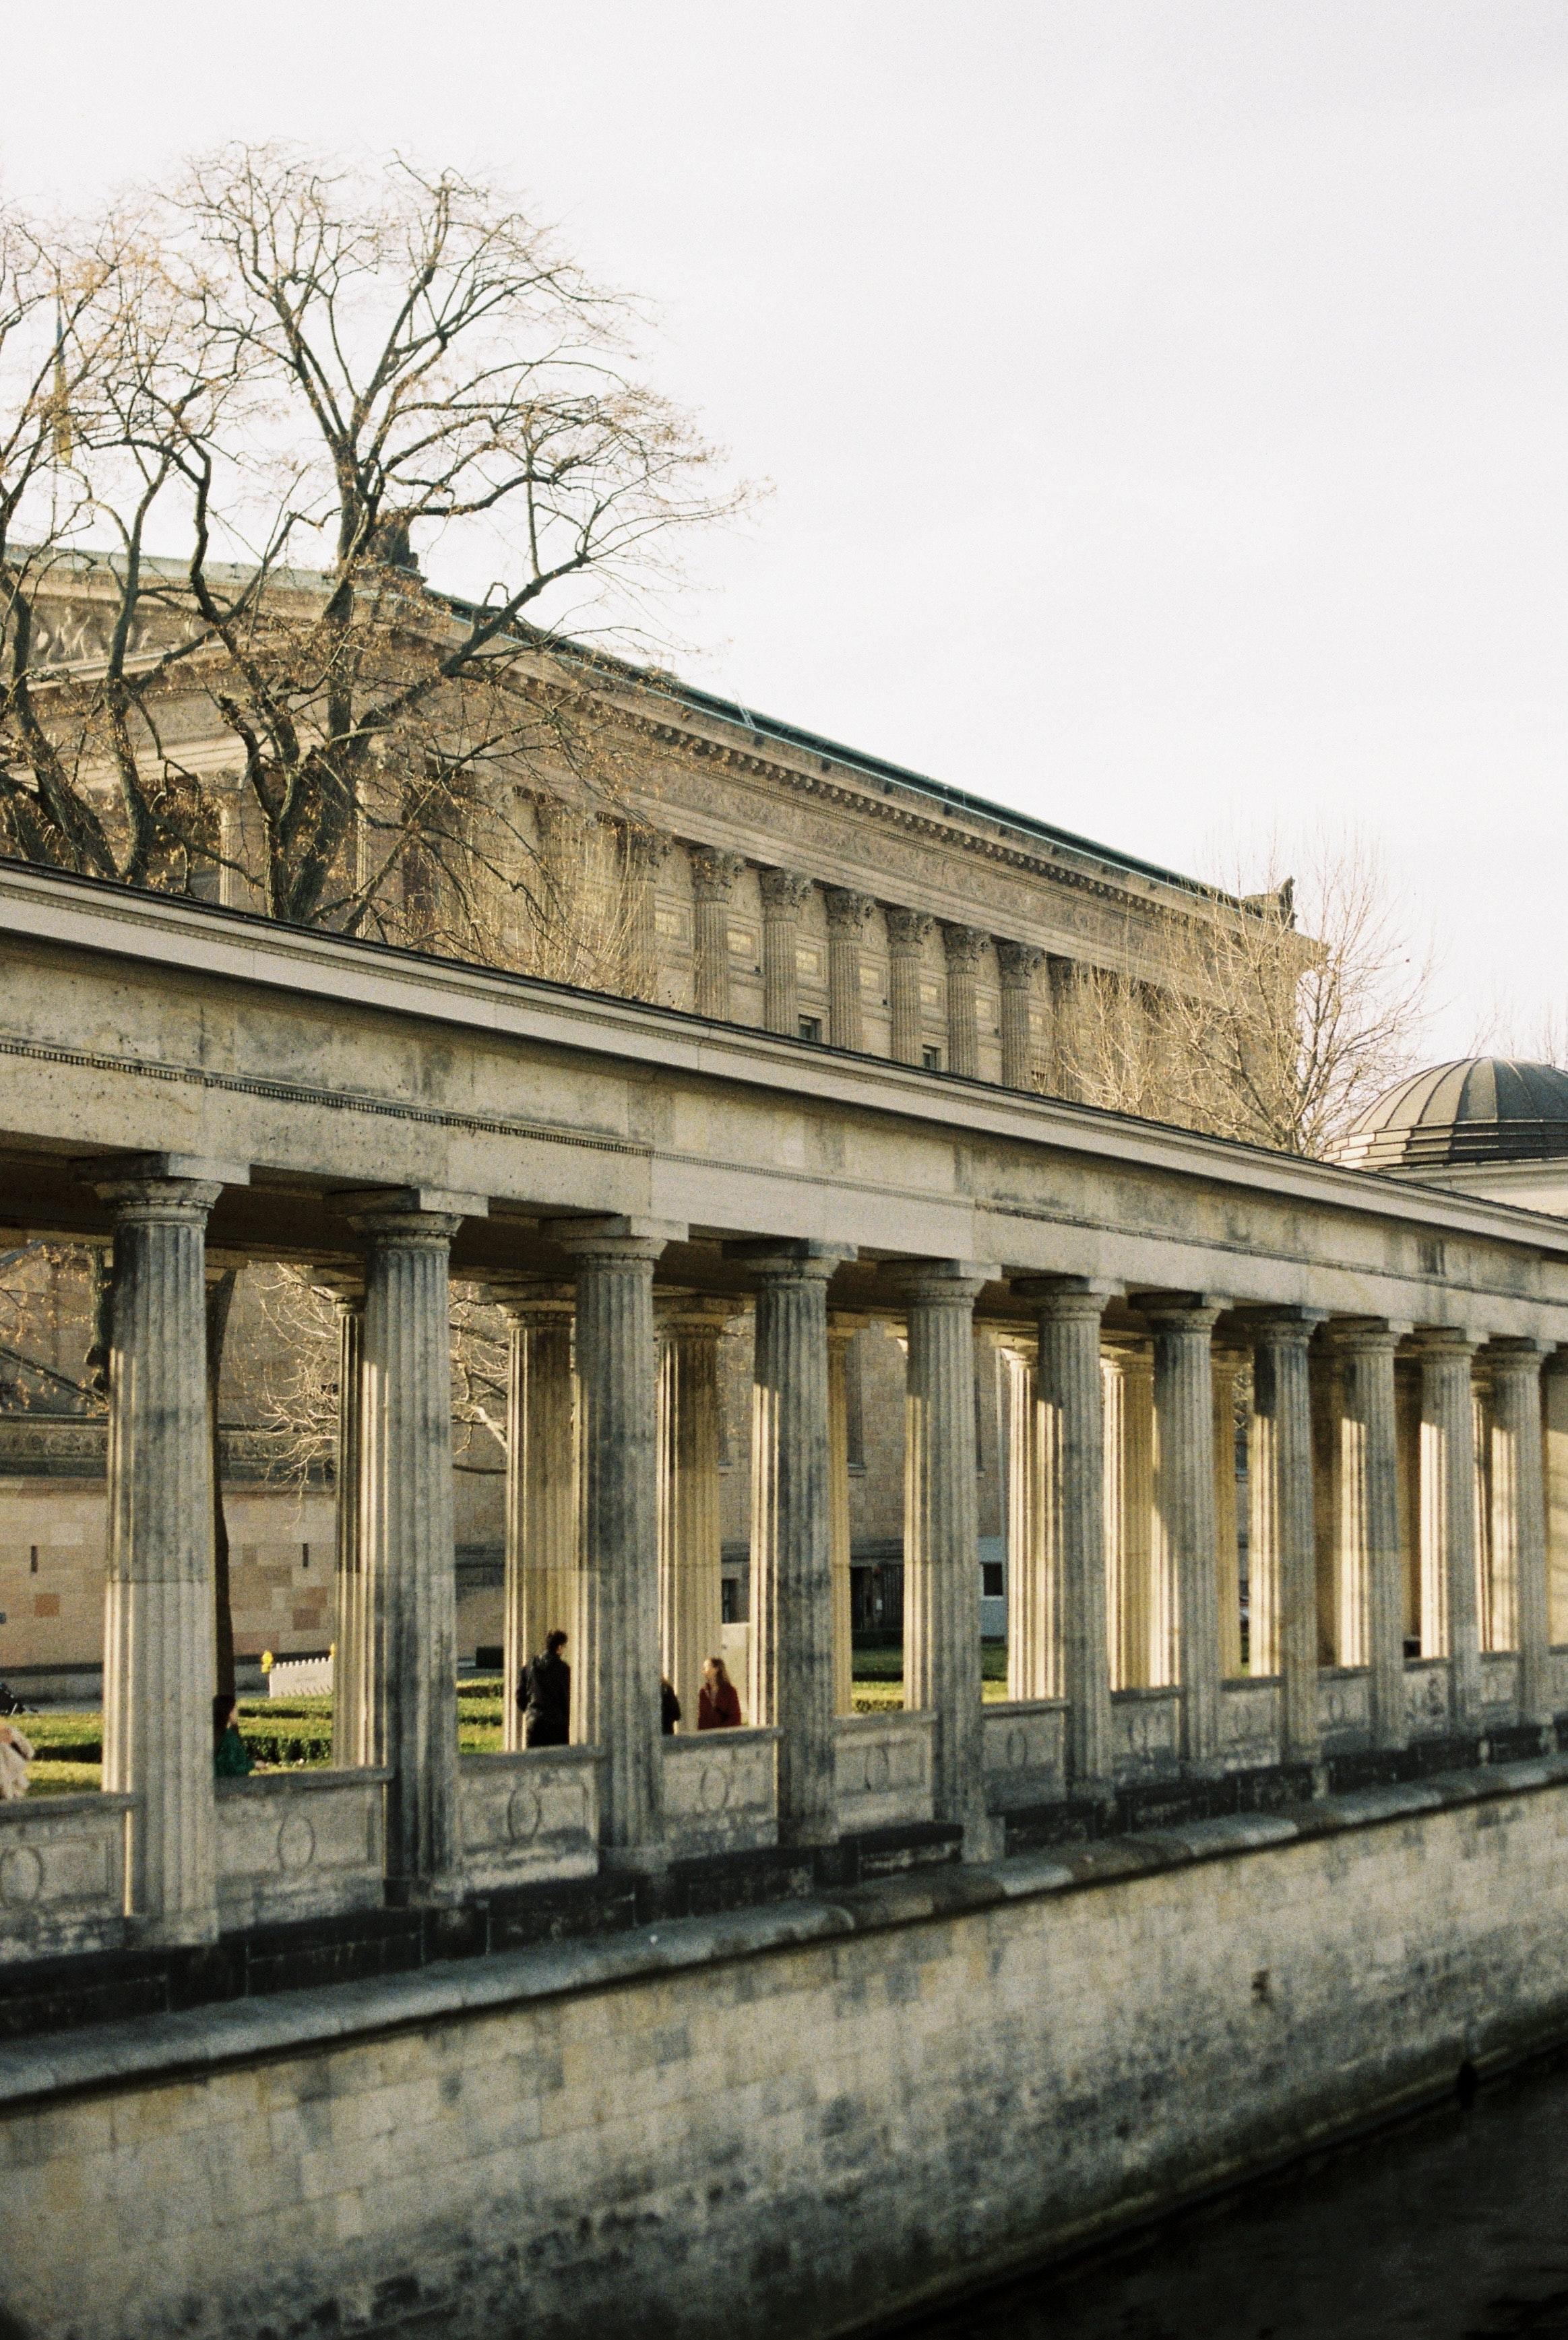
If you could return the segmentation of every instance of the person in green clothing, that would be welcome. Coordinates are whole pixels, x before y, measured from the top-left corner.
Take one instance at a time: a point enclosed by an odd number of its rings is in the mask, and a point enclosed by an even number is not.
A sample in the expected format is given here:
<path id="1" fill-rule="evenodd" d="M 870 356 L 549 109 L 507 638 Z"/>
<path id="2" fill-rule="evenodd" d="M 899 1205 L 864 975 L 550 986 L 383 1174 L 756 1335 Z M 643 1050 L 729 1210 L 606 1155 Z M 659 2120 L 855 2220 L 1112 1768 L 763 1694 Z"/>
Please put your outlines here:
<path id="1" fill-rule="evenodd" d="M 213 1715 L 214 1747 L 214 1772 L 218 1778 L 247 1777 L 253 1769 L 253 1758 L 241 1735 L 235 1719 L 236 1700 L 232 1693 L 219 1693 L 213 1700 Z"/>

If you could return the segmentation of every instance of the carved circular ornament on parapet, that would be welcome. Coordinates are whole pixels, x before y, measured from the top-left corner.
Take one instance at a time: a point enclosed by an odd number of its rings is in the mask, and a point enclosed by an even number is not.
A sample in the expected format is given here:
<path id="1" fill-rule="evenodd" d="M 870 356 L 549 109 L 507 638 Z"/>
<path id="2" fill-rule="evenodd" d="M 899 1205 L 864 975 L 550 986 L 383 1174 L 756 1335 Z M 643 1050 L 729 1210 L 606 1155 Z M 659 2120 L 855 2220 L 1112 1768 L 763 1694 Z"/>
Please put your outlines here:
<path id="1" fill-rule="evenodd" d="M 506 1819 L 508 1836 L 513 1842 L 528 1843 L 538 1835 L 542 1820 L 542 1810 L 538 1792 L 524 1781 L 514 1789 L 508 1801 Z"/>
<path id="2" fill-rule="evenodd" d="M 876 1743 L 867 1750 L 864 1769 L 865 1785 L 868 1792 L 878 1792 L 887 1789 L 891 1779 L 891 1760 L 889 1749 L 885 1743 Z"/>
<path id="3" fill-rule="evenodd" d="M 280 1825 L 277 1840 L 277 1859 L 280 1869 L 286 1873 L 296 1873 L 308 1868 L 313 1860 L 316 1845 L 314 1826 L 303 1813 L 293 1813 L 287 1816 Z"/>
<path id="4" fill-rule="evenodd" d="M 14 1906 L 24 1906 L 37 1900 L 44 1884 L 44 1866 L 38 1852 L 30 1846 L 10 1848 L 0 1859 L 0 1902 Z"/>
<path id="5" fill-rule="evenodd" d="M 703 1811 L 713 1814 L 722 1811 L 729 1800 L 731 1787 L 728 1769 L 710 1762 L 703 1767 L 699 1788 L 700 1800 Z"/>

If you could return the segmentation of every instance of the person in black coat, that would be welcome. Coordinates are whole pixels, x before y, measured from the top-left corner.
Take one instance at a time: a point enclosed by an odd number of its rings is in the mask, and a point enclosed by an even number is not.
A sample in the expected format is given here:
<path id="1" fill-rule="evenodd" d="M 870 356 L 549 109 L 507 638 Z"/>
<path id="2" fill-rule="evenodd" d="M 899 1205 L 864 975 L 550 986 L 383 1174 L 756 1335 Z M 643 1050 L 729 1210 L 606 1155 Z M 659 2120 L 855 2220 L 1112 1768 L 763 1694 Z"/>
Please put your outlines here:
<path id="1" fill-rule="evenodd" d="M 521 1671 L 517 1692 L 518 1704 L 525 1718 L 525 1743 L 528 1748 L 567 1745 L 570 1740 L 571 1667 L 561 1655 L 568 1635 L 559 1628 L 548 1632 L 543 1651 L 531 1660 Z"/>

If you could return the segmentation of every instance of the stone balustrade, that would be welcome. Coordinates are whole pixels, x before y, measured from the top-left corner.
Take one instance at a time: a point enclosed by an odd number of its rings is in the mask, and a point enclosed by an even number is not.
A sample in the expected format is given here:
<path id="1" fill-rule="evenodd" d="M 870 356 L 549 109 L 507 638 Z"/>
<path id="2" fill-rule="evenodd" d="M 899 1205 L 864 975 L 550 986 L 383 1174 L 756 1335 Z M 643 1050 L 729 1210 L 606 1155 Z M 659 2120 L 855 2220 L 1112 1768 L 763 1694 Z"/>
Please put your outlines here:
<path id="1" fill-rule="evenodd" d="M 1359 1749 L 1370 1744 L 1372 1727 L 1371 1689 L 1368 1670 L 1363 1667 L 1320 1668 L 1317 1689 L 1319 1730 L 1322 1745 L 1327 1753 Z"/>
<path id="2" fill-rule="evenodd" d="M 778 1842 L 777 1786 L 778 1728 L 752 1727 L 697 1733 L 668 1739 L 664 1746 L 665 1841 L 675 1857 L 757 1849 Z"/>
<path id="3" fill-rule="evenodd" d="M 876 1714 L 839 1716 L 834 1725 L 835 1779 L 839 1827 L 845 1833 L 928 1821 L 933 1818 L 937 1716 L 928 1710 L 913 1710 Z"/>
<path id="4" fill-rule="evenodd" d="M 476 1891 L 594 1875 L 599 1868 L 599 1755 L 595 1748 L 571 1747 L 462 1756 L 459 1770 L 459 1795 L 465 1876 Z"/>
<path id="5" fill-rule="evenodd" d="M 1135 1687 L 1112 1693 L 1112 1737 L 1114 1758 L 1119 1776 L 1128 1777 L 1176 1768 L 1180 1760 L 1181 1694 L 1175 1688 Z"/>
<path id="6" fill-rule="evenodd" d="M 384 1809 L 389 1773 L 370 1769 L 348 1771 L 290 1769 L 215 1782 L 217 1902 L 220 1923 L 225 1929 L 380 1907 L 383 1901 L 386 1850 Z"/>
<path id="7" fill-rule="evenodd" d="M 134 1798 L 127 1793 L 83 1793 L 0 1802 L 0 1961 L 119 1948 L 126 1938 L 125 1847 Z"/>
<path id="8" fill-rule="evenodd" d="M 1227 1680 L 1221 1688 L 1218 1737 L 1221 1759 L 1226 1770 L 1262 1769 L 1278 1763 L 1281 1759 L 1282 1690 L 1278 1680 L 1264 1678 Z"/>

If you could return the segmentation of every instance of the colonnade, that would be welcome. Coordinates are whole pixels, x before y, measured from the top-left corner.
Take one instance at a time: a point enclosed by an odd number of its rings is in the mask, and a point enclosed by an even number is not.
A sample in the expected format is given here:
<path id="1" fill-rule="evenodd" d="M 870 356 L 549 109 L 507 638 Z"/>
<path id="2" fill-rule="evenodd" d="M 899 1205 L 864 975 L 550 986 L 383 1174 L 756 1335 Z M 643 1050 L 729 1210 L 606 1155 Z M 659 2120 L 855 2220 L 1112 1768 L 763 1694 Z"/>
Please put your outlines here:
<path id="1" fill-rule="evenodd" d="M 1319 1662 L 1365 1670 L 1374 1745 L 1402 1747 L 1409 1576 L 1395 1393 L 1396 1355 L 1419 1375 L 1418 1619 L 1423 1653 L 1449 1659 L 1454 1729 L 1480 1720 L 1483 1650 L 1505 1615 L 1518 1662 L 1517 1715 L 1541 1724 L 1552 1716 L 1539 1344 L 1359 1320 L 1330 1322 L 1318 1308 L 1233 1309 L 1213 1294 L 1140 1293 L 1100 1281 L 1033 1275 L 991 1304 L 1011 1371 L 1009 1696 L 1062 1702 L 1067 1791 L 1103 1800 L 1115 1787 L 1115 1693 L 1166 1684 L 1179 1691 L 1181 1760 L 1199 1774 L 1222 1762 L 1222 1683 L 1240 1657 L 1223 1614 L 1236 1600 L 1235 1472 L 1225 1462 L 1236 1369 L 1251 1373 L 1250 1672 L 1278 1679 L 1284 1760 L 1317 1760 Z M 749 1721 L 778 1729 L 777 1819 L 782 1842 L 818 1849 L 837 1837 L 836 1720 L 849 1700 L 842 1346 L 855 1323 L 829 1310 L 842 1244 L 768 1238 L 725 1247 L 734 1296 L 654 1291 L 659 1261 L 686 1228 L 662 1221 L 571 1218 L 542 1228 L 566 1274 L 491 1280 L 509 1323 L 511 1369 L 506 1656 L 509 1681 L 553 1623 L 571 1635 L 575 1739 L 599 1750 L 600 1857 L 610 1866 L 657 1868 L 663 1859 L 660 1671 L 688 1697 L 719 1626 L 719 1338 L 741 1305 L 755 1309 Z M 107 1175 L 100 1189 L 114 1220 L 104 1786 L 138 1795 L 131 1903 L 149 1932 L 175 1940 L 213 1931 L 211 1446 L 203 1360 L 203 1224 L 232 1167 L 158 1158 Z M 335 1760 L 387 1770 L 388 1888 L 395 1898 L 441 1900 L 462 1890 L 457 1760 L 448 1276 L 452 1237 L 483 1198 L 403 1189 L 342 1198 L 362 1251 L 362 1276 L 338 1275 L 342 1366 Z M 982 1734 L 975 1433 L 977 1301 L 1004 1285 L 998 1268 L 935 1258 L 884 1264 L 877 1283 L 906 1329 L 905 1701 L 935 1716 L 933 1809 L 978 1853 L 991 1848 Z M 1475 1391 L 1483 1390 L 1487 1471 L 1477 1472 Z M 1330 1451 L 1317 1433 L 1325 1383 L 1333 1400 Z"/>
<path id="2" fill-rule="evenodd" d="M 988 945 L 996 950 L 1002 1084 L 1033 1089 L 1042 1053 L 1034 1029 L 1037 1007 L 1049 1021 L 1073 963 L 1017 938 L 996 937 L 972 925 L 946 922 L 916 907 L 884 906 L 888 962 L 889 1052 L 893 1061 L 919 1066 L 928 1042 L 922 981 L 931 937 L 940 931 L 945 982 L 943 1069 L 975 1077 L 981 1068 L 978 973 Z M 693 897 L 694 1006 L 698 1013 L 725 1021 L 732 1016 L 730 927 L 737 887 L 749 864 L 740 854 L 707 845 L 688 848 Z M 816 881 L 783 868 L 763 867 L 759 869 L 764 1028 L 794 1036 L 800 1031 L 798 947 L 805 907 Z M 828 934 L 827 1038 L 834 1046 L 861 1052 L 865 1045 L 862 976 L 866 933 L 878 900 L 852 887 L 822 886 Z M 628 835 L 627 868 L 633 898 L 629 928 L 639 939 L 633 959 L 644 978 L 651 979 L 654 878 L 674 840 Z M 1040 991 L 1042 969 L 1048 975 L 1048 988 Z"/>

